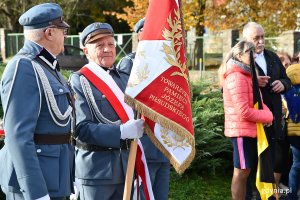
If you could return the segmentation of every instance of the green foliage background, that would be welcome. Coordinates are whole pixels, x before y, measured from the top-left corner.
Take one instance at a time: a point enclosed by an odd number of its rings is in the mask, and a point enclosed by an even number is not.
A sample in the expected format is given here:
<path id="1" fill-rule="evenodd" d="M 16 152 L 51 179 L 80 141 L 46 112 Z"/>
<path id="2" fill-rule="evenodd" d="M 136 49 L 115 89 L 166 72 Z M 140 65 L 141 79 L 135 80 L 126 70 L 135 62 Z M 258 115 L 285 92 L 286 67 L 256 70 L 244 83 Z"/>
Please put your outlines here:
<path id="1" fill-rule="evenodd" d="M 193 86 L 193 99 L 192 106 L 196 145 L 196 155 L 191 167 L 190 167 L 189 171 L 196 172 L 199 174 L 207 174 L 208 171 L 211 175 L 215 175 L 217 171 L 221 171 L 225 172 L 231 167 L 232 153 L 231 144 L 229 140 L 223 135 L 224 129 L 224 114 L 222 96 L 220 89 L 210 83 L 202 81 L 203 82 L 199 82 Z"/>

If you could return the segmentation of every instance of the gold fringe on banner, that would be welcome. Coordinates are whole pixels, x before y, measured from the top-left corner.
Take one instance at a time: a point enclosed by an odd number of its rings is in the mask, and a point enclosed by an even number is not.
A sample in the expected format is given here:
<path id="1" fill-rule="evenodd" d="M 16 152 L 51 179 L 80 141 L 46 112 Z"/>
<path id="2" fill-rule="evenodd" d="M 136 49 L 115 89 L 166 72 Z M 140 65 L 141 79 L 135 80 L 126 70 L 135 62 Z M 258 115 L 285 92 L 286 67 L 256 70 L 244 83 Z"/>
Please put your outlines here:
<path id="1" fill-rule="evenodd" d="M 164 155 L 169 159 L 171 163 L 174 167 L 176 171 L 180 174 L 184 172 L 186 168 L 187 169 L 194 158 L 195 154 L 195 147 L 194 136 L 186 129 L 180 125 L 174 122 L 157 112 L 143 104 L 142 103 L 126 94 L 125 95 L 125 102 L 143 115 L 155 122 L 159 123 L 161 126 L 174 132 L 180 136 L 186 139 L 187 142 L 191 145 L 192 149 L 191 153 L 185 161 L 180 165 L 172 156 L 163 146 L 157 139 L 148 126 L 147 128 L 146 126 L 146 131 L 150 138 L 156 146 L 157 148 L 161 150 Z"/>

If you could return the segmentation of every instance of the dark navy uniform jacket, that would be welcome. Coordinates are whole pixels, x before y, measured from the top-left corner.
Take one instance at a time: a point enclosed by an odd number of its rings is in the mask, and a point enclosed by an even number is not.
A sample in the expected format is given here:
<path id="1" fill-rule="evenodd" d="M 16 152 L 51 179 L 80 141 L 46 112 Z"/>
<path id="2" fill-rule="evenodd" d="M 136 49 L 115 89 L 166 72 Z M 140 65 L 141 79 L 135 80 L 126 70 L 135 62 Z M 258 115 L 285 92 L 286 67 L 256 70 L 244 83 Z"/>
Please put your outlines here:
<path id="1" fill-rule="evenodd" d="M 86 79 L 79 71 L 70 76 L 71 85 L 75 93 L 76 123 L 76 127 L 77 141 L 86 145 L 95 145 L 104 150 L 92 151 L 76 148 L 76 153 L 75 164 L 76 162 L 75 176 L 80 179 L 83 184 L 95 185 L 102 184 L 117 184 L 124 183 L 129 151 L 128 149 L 120 149 L 120 147 L 124 141 L 121 139 L 120 127 L 121 123 L 120 119 L 107 99 L 102 93 L 102 92 L 95 88 L 93 84 Z M 107 70 L 107 71 L 122 91 L 125 91 L 128 78 L 127 73 L 120 73 L 114 68 Z M 88 85 L 89 90 L 87 92 L 85 85 Z M 95 114 L 96 110 L 100 111 L 97 115 Z M 88 97 L 87 93 L 90 93 L 91 98 Z M 92 106 L 92 100 L 95 107 Z"/>
<path id="2" fill-rule="evenodd" d="M 70 144 L 46 145 L 36 145 L 33 139 L 35 133 L 42 134 L 63 134 L 70 133 L 70 117 L 64 120 L 57 119 L 50 114 L 48 105 L 41 82 L 33 66 L 32 61 L 44 48 L 35 43 L 30 41 L 25 41 L 24 47 L 18 53 L 7 65 L 4 72 L 1 83 L 1 96 L 4 112 L 4 128 L 6 135 L 4 147 L 0 150 L 0 185 L 8 191 L 22 193 L 25 199 L 36 199 L 44 196 L 48 194 L 52 197 L 61 197 L 68 196 L 71 192 L 73 185 L 72 174 L 74 153 L 73 148 Z M 60 112 L 64 113 L 70 105 L 66 94 L 71 92 L 68 87 L 62 76 L 58 73 L 62 82 L 60 82 L 44 67 L 38 64 L 44 72 L 53 92 L 55 101 Z"/>

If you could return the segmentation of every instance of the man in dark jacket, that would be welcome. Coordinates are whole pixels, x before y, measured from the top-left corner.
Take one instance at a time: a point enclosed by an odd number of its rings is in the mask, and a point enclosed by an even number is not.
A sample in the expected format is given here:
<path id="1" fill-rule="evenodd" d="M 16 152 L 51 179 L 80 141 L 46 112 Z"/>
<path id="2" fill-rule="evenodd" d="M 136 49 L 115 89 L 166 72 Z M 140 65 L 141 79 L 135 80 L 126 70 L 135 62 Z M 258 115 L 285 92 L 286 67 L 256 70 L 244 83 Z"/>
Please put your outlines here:
<path id="1" fill-rule="evenodd" d="M 274 118 L 272 126 L 268 127 L 265 127 L 267 138 L 271 149 L 272 157 L 272 161 L 275 181 L 277 186 L 279 184 L 282 171 L 283 165 L 282 159 L 288 155 L 283 155 L 284 149 L 283 141 L 285 137 L 282 127 L 281 121 L 282 117 L 282 107 L 281 94 L 285 93 L 291 87 L 291 83 L 289 79 L 286 74 L 285 69 L 280 60 L 278 56 L 273 52 L 265 49 L 264 30 L 262 26 L 254 22 L 249 22 L 244 26 L 243 31 L 243 38 L 249 41 L 254 43 L 256 56 L 255 60 L 256 64 L 256 70 L 258 74 L 258 81 L 264 102 L 269 108 L 272 111 Z"/>

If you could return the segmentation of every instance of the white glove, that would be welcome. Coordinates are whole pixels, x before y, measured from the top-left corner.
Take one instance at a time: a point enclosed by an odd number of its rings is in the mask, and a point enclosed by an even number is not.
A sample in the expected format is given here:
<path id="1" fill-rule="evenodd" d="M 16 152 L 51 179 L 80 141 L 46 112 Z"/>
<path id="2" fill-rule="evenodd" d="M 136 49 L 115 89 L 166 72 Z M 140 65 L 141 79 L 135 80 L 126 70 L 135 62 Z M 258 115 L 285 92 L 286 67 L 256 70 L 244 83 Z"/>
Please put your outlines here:
<path id="1" fill-rule="evenodd" d="M 142 137 L 143 136 L 144 128 L 144 120 L 140 119 L 134 120 L 135 119 L 130 119 L 130 120 L 120 126 L 121 135 L 121 139 L 137 139 Z"/>
<path id="2" fill-rule="evenodd" d="M 76 200 L 78 199 L 81 185 L 81 183 L 80 179 L 76 178 L 75 177 L 75 182 L 73 182 L 74 188 L 74 190 L 75 194 L 72 193 L 70 196 L 70 200 Z"/>

